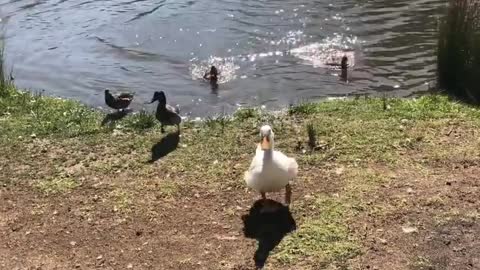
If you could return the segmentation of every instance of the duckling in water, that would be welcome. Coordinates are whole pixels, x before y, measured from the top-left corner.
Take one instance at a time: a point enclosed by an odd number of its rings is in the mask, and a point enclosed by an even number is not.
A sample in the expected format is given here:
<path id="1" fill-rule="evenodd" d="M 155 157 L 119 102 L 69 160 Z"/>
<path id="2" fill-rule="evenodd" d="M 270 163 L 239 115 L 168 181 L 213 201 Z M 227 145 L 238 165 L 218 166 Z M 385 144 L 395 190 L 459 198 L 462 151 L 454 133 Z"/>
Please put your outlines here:
<path id="1" fill-rule="evenodd" d="M 347 69 L 348 67 L 348 58 L 347 56 L 343 56 L 341 62 L 341 67 L 342 71 L 343 69 Z"/>
<path id="2" fill-rule="evenodd" d="M 204 78 L 204 79 L 208 80 L 212 83 L 217 83 L 218 81 L 218 71 L 216 67 L 215 66 L 211 66 L 211 68 L 209 72 L 205 73 Z"/>
<path id="3" fill-rule="evenodd" d="M 217 69 L 215 66 L 211 66 L 211 68 L 209 72 L 205 73 L 204 77 L 202 77 L 206 80 L 209 80 L 210 83 L 212 88 L 214 91 L 218 89 L 218 76 L 219 74 Z"/>
<path id="4" fill-rule="evenodd" d="M 123 111 L 125 109 L 129 106 L 133 99 L 133 94 L 127 93 L 121 93 L 121 94 L 117 96 L 111 95 L 110 90 L 106 89 L 105 92 L 105 101 L 108 106 L 119 111 Z"/>
<path id="5" fill-rule="evenodd" d="M 348 58 L 347 56 L 343 56 L 341 62 L 341 72 L 340 77 L 343 81 L 347 82 L 348 70 Z"/>
<path id="6" fill-rule="evenodd" d="M 179 113 L 178 107 L 177 109 L 167 104 L 165 93 L 162 91 L 156 91 L 150 103 L 158 101 L 158 103 L 155 116 L 161 125 L 161 132 L 164 133 L 164 125 L 176 125 L 179 132 L 180 128 L 181 118 L 178 113 Z"/>

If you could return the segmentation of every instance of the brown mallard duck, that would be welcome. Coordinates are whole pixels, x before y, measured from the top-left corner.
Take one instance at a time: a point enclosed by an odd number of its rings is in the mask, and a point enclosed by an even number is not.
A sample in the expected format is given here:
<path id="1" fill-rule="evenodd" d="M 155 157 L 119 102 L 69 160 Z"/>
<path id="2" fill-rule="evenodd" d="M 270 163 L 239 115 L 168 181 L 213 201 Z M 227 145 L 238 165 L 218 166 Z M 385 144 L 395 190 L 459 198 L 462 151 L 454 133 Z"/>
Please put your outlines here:
<path id="1" fill-rule="evenodd" d="M 127 93 L 122 93 L 117 96 L 115 96 L 111 94 L 109 89 L 105 89 L 105 101 L 108 106 L 112 108 L 120 111 L 121 109 L 122 111 L 125 109 L 129 106 L 133 99 L 133 94 Z"/>
<path id="2" fill-rule="evenodd" d="M 180 128 L 181 118 L 179 115 L 179 111 L 178 108 L 175 108 L 167 104 L 165 93 L 162 91 L 156 91 L 150 103 L 158 101 L 156 112 L 156 119 L 160 122 L 161 126 L 161 132 L 164 133 L 164 125 L 176 125 L 179 132 Z"/>

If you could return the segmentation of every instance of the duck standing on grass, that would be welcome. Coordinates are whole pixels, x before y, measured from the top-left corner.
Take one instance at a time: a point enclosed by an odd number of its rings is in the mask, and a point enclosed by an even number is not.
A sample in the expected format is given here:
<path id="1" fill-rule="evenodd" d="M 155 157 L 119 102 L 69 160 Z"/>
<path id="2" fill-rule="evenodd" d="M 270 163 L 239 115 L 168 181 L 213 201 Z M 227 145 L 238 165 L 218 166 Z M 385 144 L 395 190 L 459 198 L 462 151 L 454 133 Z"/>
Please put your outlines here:
<path id="1" fill-rule="evenodd" d="M 272 128 L 268 125 L 263 125 L 260 130 L 261 142 L 258 144 L 255 155 L 248 170 L 245 174 L 245 179 L 247 186 L 261 193 L 262 199 L 266 201 L 266 192 L 275 192 L 284 188 L 286 189 L 285 202 L 288 206 L 291 201 L 291 183 L 296 178 L 298 171 L 298 165 L 295 159 L 287 157 L 286 155 L 279 151 L 274 151 L 274 134 Z"/>
<path id="2" fill-rule="evenodd" d="M 167 104 L 165 93 L 162 91 L 156 91 L 150 103 L 158 101 L 158 103 L 155 116 L 161 125 L 161 132 L 164 133 L 164 125 L 176 125 L 179 132 L 180 128 L 181 118 L 179 115 L 179 111 L 178 108 L 175 108 Z"/>
<path id="3" fill-rule="evenodd" d="M 123 93 L 119 94 L 121 95 L 115 96 L 111 94 L 109 89 L 105 89 L 105 101 L 108 106 L 119 111 L 123 111 L 125 109 L 129 106 L 133 99 L 133 94 L 127 93 Z"/>

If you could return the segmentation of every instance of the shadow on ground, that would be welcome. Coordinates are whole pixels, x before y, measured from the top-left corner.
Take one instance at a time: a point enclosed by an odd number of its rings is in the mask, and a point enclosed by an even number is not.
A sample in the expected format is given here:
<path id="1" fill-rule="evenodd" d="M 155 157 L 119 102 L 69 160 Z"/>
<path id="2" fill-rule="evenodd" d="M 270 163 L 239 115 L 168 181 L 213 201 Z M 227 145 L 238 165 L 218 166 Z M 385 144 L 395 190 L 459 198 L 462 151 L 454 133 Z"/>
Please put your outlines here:
<path id="1" fill-rule="evenodd" d="M 242 216 L 244 227 L 244 233 L 245 237 L 255 239 L 258 241 L 258 247 L 254 255 L 254 259 L 257 269 L 263 268 L 270 253 L 281 241 L 285 235 L 295 230 L 296 228 L 296 223 L 288 207 L 278 202 L 271 200 L 257 200 L 250 209 L 248 214 Z"/>
<path id="2" fill-rule="evenodd" d="M 117 112 L 107 114 L 104 118 L 101 124 L 103 126 L 107 124 L 111 124 L 122 119 L 123 118 L 128 115 L 129 111 L 128 110 L 125 110 L 121 111 L 115 111 Z"/>
<path id="3" fill-rule="evenodd" d="M 151 152 L 151 160 L 149 160 L 149 163 L 152 163 L 162 158 L 172 152 L 178 147 L 180 137 L 180 133 L 181 132 L 177 131 L 176 132 L 168 134 L 152 147 Z"/>

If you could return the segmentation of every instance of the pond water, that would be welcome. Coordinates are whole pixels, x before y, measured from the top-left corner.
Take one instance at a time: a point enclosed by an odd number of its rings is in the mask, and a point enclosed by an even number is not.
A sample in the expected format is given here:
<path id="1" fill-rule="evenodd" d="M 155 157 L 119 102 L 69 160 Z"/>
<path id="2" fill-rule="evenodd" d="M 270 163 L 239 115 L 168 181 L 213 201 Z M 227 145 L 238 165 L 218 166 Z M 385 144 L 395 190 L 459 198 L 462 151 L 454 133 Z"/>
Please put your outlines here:
<path id="1" fill-rule="evenodd" d="M 431 0 L 307 0 L 55 0 L 0 0 L 0 16 L 6 42 L 6 64 L 14 70 L 15 81 L 18 86 L 34 90 L 44 89 L 46 94 L 75 99 L 95 107 L 104 106 L 103 89 L 135 92 L 134 109 L 147 108 L 152 110 L 152 105 L 144 105 L 156 90 L 165 90 L 169 103 L 180 106 L 182 113 L 199 116 L 222 112 L 230 112 L 241 106 L 264 106 L 268 109 L 278 109 L 297 102 L 328 97 L 388 92 L 389 96 L 407 96 L 429 90 L 427 83 L 434 81 L 435 74 L 435 51 L 438 19 L 447 1 Z M 350 68 L 347 82 L 339 79 L 339 70 L 325 64 L 345 54 L 349 56 Z M 213 90 L 201 77 L 213 63 L 221 69 L 219 90 Z"/>

